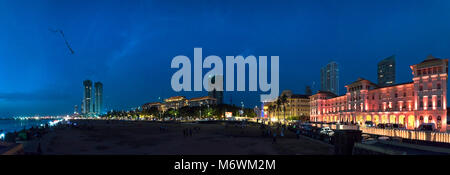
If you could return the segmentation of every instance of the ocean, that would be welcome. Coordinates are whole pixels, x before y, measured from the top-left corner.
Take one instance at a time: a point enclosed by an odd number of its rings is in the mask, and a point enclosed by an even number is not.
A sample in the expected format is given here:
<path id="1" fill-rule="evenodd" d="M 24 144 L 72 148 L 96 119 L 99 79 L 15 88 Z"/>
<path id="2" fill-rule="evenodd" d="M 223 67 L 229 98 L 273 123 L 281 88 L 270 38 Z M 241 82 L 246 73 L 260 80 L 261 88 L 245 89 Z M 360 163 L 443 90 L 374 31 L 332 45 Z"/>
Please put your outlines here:
<path id="1" fill-rule="evenodd" d="M 27 129 L 32 127 L 33 126 L 40 126 L 41 124 L 45 124 L 54 119 L 36 119 L 24 120 L 6 119 L 0 119 L 0 130 L 3 130 L 3 132 L 10 132 L 19 131 L 25 128 Z"/>

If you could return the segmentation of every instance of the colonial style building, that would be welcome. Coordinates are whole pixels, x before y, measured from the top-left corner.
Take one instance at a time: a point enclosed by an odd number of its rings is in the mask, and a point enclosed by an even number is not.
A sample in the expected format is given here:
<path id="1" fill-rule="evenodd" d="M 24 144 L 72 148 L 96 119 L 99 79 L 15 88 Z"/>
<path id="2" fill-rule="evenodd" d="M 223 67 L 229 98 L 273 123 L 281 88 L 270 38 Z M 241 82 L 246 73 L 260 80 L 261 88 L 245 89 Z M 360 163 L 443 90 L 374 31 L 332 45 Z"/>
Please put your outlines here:
<path id="1" fill-rule="evenodd" d="M 165 102 L 165 108 L 167 109 L 171 109 L 171 108 L 176 110 L 184 106 L 187 106 L 188 104 L 188 100 L 183 96 L 173 96 L 175 97 L 171 97 L 164 100 Z"/>
<path id="2" fill-rule="evenodd" d="M 382 87 L 367 80 L 361 78 L 354 82 L 346 86 L 347 90 L 346 94 L 342 96 L 337 96 L 330 92 L 320 91 L 310 97 L 311 101 L 310 118 L 311 121 L 329 122 L 354 122 L 362 125 L 367 121 L 371 121 L 376 124 L 381 123 L 386 123 L 401 124 L 408 129 L 413 129 L 417 128 L 424 123 L 433 123 L 437 129 L 443 132 L 446 131 L 447 123 L 447 111 L 446 104 L 448 65 L 448 59 L 439 59 L 429 55 L 427 59 L 418 64 L 410 66 L 413 76 L 412 82 L 405 83 Z"/>
<path id="3" fill-rule="evenodd" d="M 284 95 L 286 96 L 286 103 L 284 104 L 280 104 L 281 106 L 276 109 L 276 107 L 271 111 L 269 111 L 269 106 L 274 105 L 276 105 L 276 100 L 272 102 L 268 102 L 264 103 L 264 107 L 263 107 L 265 115 L 270 114 L 270 117 L 280 119 L 280 120 L 284 118 L 285 115 L 287 119 L 292 117 L 297 118 L 303 116 L 309 117 L 310 113 L 310 100 L 308 95 L 297 94 L 293 94 L 291 90 L 285 90 L 281 93 L 280 97 Z M 286 110 L 284 115 L 283 109 L 283 105 L 285 105 Z"/>
<path id="4" fill-rule="evenodd" d="M 203 97 L 191 98 L 189 101 L 189 106 L 199 106 L 214 105 L 218 102 L 217 101 L 216 99 L 209 96 L 205 96 Z"/>
<path id="5" fill-rule="evenodd" d="M 142 105 L 142 109 L 145 110 L 155 107 L 160 111 L 165 111 L 169 109 L 174 109 L 176 110 L 182 107 L 187 106 L 199 106 L 210 105 L 214 105 L 218 104 L 216 99 L 209 96 L 200 97 L 192 98 L 188 100 L 183 96 L 173 96 L 175 97 L 171 97 L 164 100 L 164 103 L 158 102 L 153 102 Z"/>
<path id="6" fill-rule="evenodd" d="M 142 104 L 142 109 L 145 110 L 147 110 L 153 107 L 157 108 L 160 111 L 165 111 L 166 109 L 165 110 L 165 105 L 163 103 L 157 102 L 153 102 L 151 103 L 147 103 L 143 105 Z"/>

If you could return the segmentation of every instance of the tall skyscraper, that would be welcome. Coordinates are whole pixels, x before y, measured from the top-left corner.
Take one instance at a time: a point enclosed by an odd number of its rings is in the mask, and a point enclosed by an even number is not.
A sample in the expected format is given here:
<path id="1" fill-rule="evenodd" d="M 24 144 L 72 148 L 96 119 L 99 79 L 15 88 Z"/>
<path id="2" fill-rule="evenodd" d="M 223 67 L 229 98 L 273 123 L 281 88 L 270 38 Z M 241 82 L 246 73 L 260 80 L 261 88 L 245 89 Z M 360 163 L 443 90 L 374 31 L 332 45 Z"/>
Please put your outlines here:
<path id="1" fill-rule="evenodd" d="M 336 62 L 332 61 L 325 66 L 321 68 L 321 90 L 324 91 L 328 91 L 333 93 L 337 95 L 339 95 L 339 72 L 338 65 Z"/>
<path id="2" fill-rule="evenodd" d="M 387 86 L 395 84 L 395 55 L 393 55 L 391 56 L 386 58 L 378 63 L 378 85 L 381 86 Z"/>
<path id="3" fill-rule="evenodd" d="M 100 82 L 96 82 L 94 85 L 95 89 L 95 93 L 94 91 L 95 97 L 95 111 L 94 113 L 99 115 L 103 113 L 103 84 Z"/>
<path id="4" fill-rule="evenodd" d="M 223 82 L 223 75 L 215 75 L 211 77 L 208 78 L 210 78 L 209 85 L 208 83 L 209 87 L 207 88 L 211 87 L 211 84 L 214 84 L 222 87 L 222 89 L 216 90 L 218 89 L 214 88 L 210 91 L 208 92 L 208 96 L 213 97 L 211 98 L 216 98 L 217 105 L 218 104 L 223 104 L 223 87 L 224 89 Z M 217 79 L 217 84 L 216 82 Z"/>
<path id="5" fill-rule="evenodd" d="M 92 81 L 90 80 L 86 80 L 83 82 L 84 88 L 84 92 L 83 105 L 83 109 L 82 113 L 86 115 L 87 114 L 91 114 L 93 112 L 92 107 Z"/>
<path id="6" fill-rule="evenodd" d="M 305 89 L 305 95 L 312 95 L 312 91 L 310 86 L 306 86 Z"/>

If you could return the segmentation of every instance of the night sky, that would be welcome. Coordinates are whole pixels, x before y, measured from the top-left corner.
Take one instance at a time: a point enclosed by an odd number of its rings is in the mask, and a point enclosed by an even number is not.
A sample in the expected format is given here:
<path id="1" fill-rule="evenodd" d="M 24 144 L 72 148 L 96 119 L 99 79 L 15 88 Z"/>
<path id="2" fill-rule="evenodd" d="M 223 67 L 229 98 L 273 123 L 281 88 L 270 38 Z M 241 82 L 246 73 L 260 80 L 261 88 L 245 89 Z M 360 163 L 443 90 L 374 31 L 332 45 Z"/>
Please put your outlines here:
<path id="1" fill-rule="evenodd" d="M 274 1 L 270 2 L 256 1 L 133 1 L 88 1 L 0 0 L 0 116 L 23 115 L 51 115 L 72 113 L 74 105 L 80 106 L 83 94 L 82 81 L 86 79 L 103 82 L 105 109 L 128 109 L 150 102 L 176 95 L 183 95 L 189 98 L 207 94 L 207 92 L 176 93 L 171 89 L 170 78 L 177 69 L 170 69 L 171 59 L 179 54 L 189 56 L 193 62 L 193 47 L 203 47 L 203 56 L 218 55 L 225 61 L 225 56 L 231 55 L 280 56 L 280 90 L 291 89 L 295 93 L 304 93 L 305 85 L 312 85 L 314 92 L 320 88 L 320 68 L 332 60 L 337 61 L 340 67 L 340 93 L 346 92 L 344 86 L 360 77 L 376 82 L 376 63 L 384 58 L 395 54 L 397 63 L 397 83 L 408 82 L 412 77 L 409 65 L 418 63 L 430 54 L 440 58 L 450 58 L 450 0 L 434 1 L 359 1 Z M 226 93 L 224 101 L 239 104 L 242 100 L 247 108 L 259 105 L 259 93 Z M 61 36 L 51 30 L 62 30 L 76 54 L 71 55 Z"/>

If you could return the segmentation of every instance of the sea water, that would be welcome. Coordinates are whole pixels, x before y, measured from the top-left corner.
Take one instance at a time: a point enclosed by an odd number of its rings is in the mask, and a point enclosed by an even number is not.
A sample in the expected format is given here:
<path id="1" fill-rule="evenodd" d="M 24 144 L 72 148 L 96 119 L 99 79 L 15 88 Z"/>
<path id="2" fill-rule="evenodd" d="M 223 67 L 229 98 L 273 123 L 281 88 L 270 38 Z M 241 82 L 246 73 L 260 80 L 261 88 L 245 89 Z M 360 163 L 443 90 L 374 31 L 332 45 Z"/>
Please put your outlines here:
<path id="1" fill-rule="evenodd" d="M 0 119 L 0 130 L 3 130 L 3 132 L 10 132 L 19 131 L 23 129 L 28 129 L 32 127 L 36 127 L 41 125 L 42 124 L 46 124 L 53 120 L 51 119 L 30 119 L 26 120 L 14 119 Z"/>

